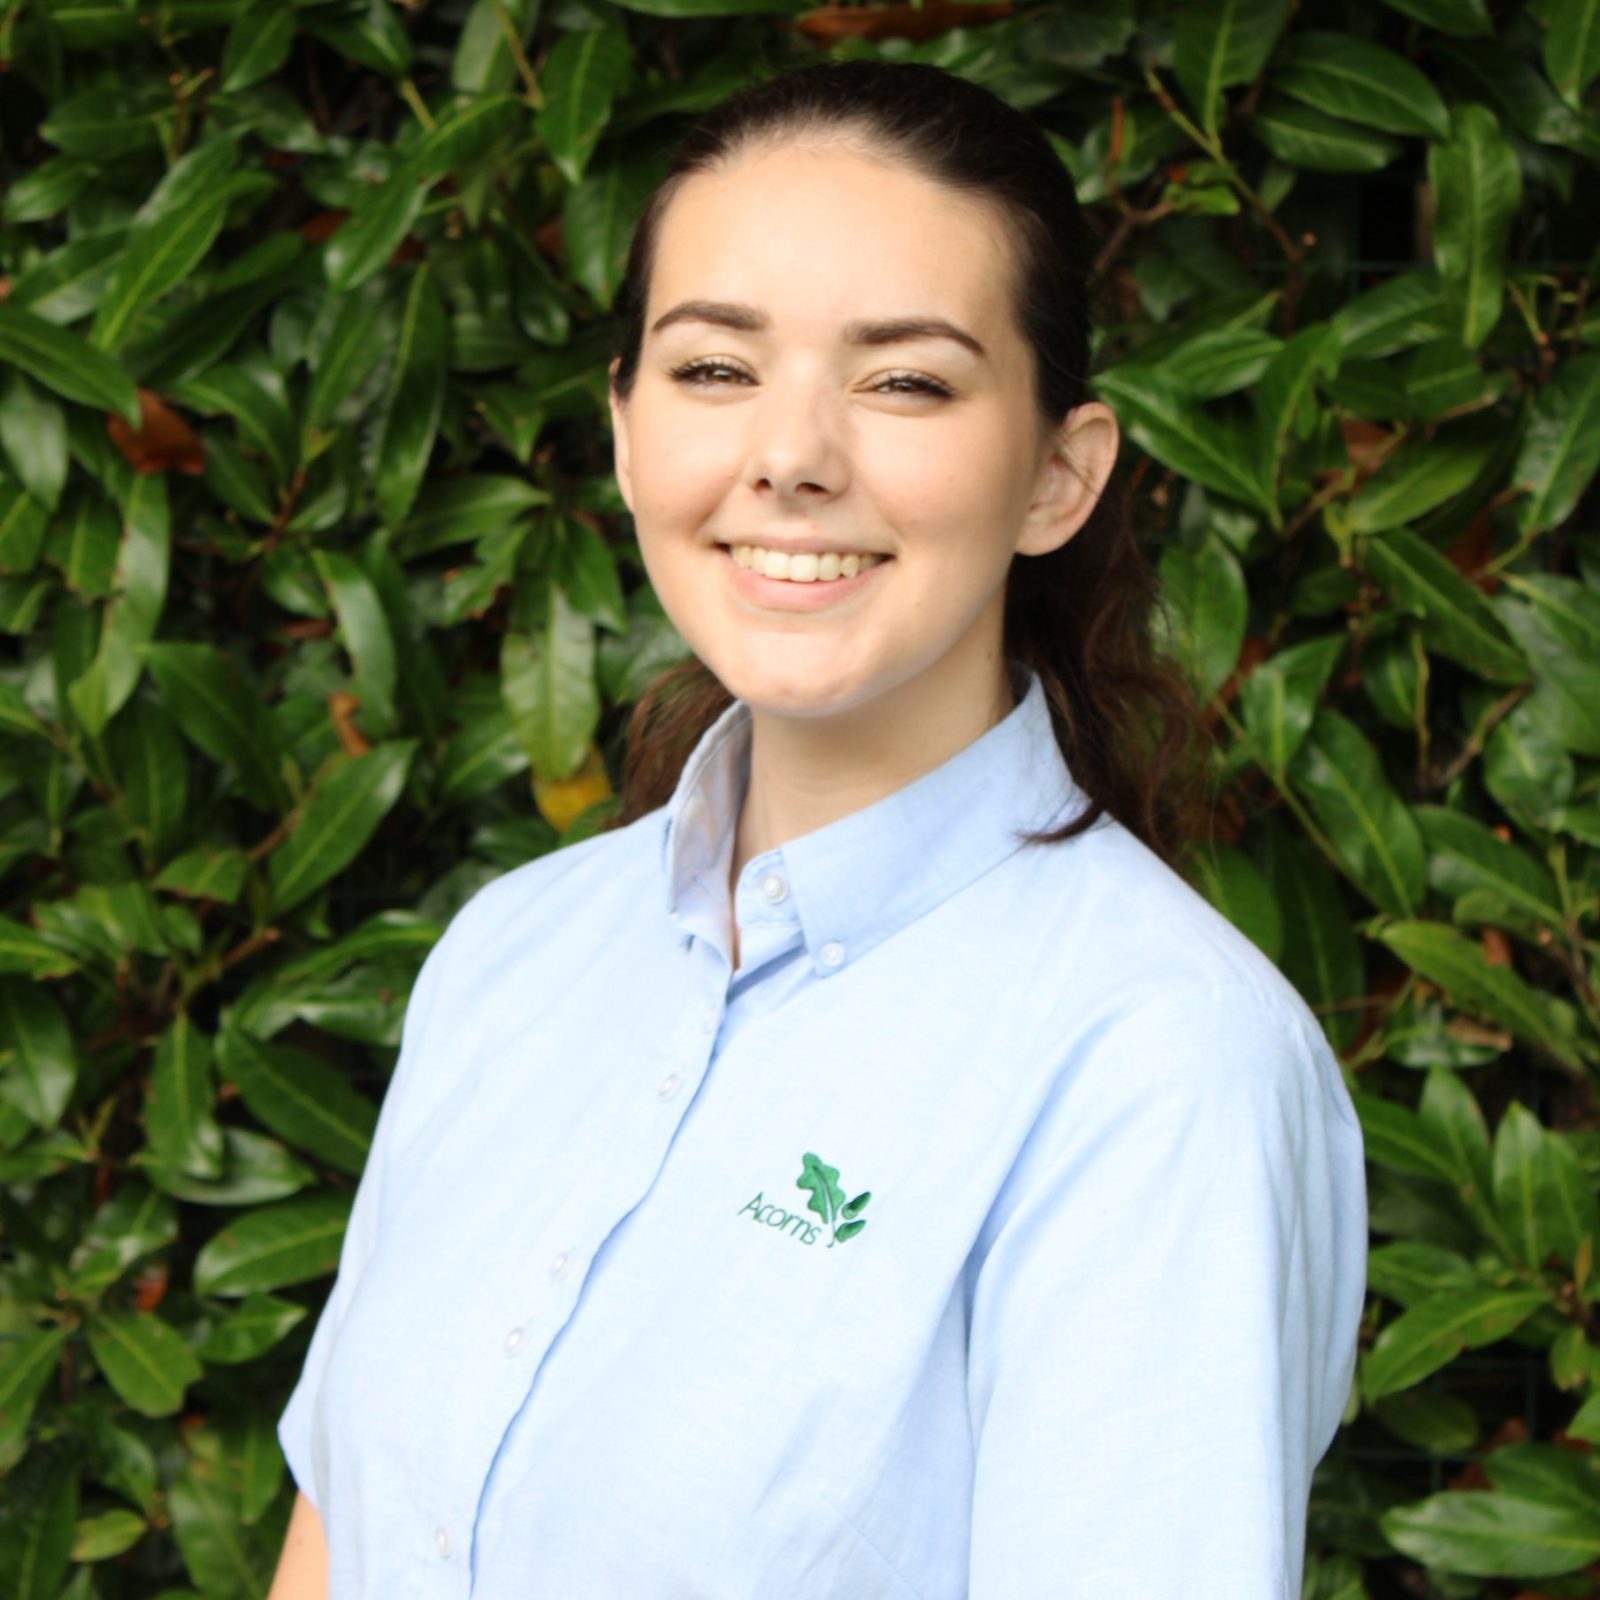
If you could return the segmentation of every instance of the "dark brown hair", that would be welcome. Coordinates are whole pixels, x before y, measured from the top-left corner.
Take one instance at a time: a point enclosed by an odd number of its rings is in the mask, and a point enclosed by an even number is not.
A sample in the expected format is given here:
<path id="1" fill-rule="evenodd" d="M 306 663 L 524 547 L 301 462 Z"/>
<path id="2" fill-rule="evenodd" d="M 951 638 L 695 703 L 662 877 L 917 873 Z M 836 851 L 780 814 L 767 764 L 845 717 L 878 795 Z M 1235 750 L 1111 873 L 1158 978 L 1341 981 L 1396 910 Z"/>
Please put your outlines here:
<path id="1" fill-rule="evenodd" d="M 661 219 L 680 186 L 695 173 L 720 170 L 755 149 L 806 137 L 845 137 L 952 191 L 987 201 L 1004 221 L 1003 236 L 1014 242 L 1013 304 L 1017 325 L 1033 351 L 1037 413 L 1052 431 L 1090 395 L 1087 384 L 1092 323 L 1089 277 L 1096 244 L 1068 174 L 1046 137 L 1029 118 L 978 85 L 930 64 L 846 60 L 811 63 L 758 78 L 701 115 L 680 138 L 663 180 L 642 209 L 614 306 L 622 328 L 613 390 L 626 402 L 637 374 L 648 292 Z M 1200 709 L 1178 667 L 1157 648 L 1149 627 L 1158 601 L 1157 580 L 1132 533 L 1128 493 L 1119 471 L 1077 533 L 1052 553 L 1014 559 L 1006 585 L 1003 653 L 1039 674 L 1064 760 L 1090 803 L 1059 829 L 1027 835 L 1029 843 L 1057 843 L 1083 832 L 1107 811 L 1177 871 L 1184 871 L 1204 807 Z M 734 697 L 698 658 L 691 657 L 659 674 L 638 701 L 630 717 L 620 803 L 609 825 L 623 826 L 668 800 L 694 743 Z"/>

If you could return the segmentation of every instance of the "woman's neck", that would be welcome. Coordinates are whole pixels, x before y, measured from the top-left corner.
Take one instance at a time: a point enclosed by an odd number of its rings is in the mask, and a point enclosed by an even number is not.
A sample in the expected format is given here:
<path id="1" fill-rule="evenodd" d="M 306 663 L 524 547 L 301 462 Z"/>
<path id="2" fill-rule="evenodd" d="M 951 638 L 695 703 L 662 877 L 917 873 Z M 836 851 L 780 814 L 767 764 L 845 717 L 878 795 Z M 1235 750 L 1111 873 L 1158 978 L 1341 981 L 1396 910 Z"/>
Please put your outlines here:
<path id="1" fill-rule="evenodd" d="M 944 684 L 935 668 L 849 712 L 829 719 L 770 716 L 753 707 L 749 778 L 735 830 L 729 880 L 730 895 L 745 865 L 757 856 L 874 803 L 939 766 L 1003 719 L 1016 705 L 1004 663 L 995 662 L 995 675 Z"/>

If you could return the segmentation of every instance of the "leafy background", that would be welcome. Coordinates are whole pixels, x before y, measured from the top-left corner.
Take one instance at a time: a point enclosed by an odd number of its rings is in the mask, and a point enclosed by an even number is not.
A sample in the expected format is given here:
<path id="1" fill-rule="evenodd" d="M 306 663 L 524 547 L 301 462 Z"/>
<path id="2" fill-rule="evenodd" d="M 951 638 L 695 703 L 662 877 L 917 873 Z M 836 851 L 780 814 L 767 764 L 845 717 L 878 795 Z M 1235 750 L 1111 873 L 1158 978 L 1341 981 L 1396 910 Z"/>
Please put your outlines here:
<path id="1" fill-rule="evenodd" d="M 1600 1574 L 1600 1278 L 1595 1261 L 1600 1171 L 1600 545 L 1590 484 L 1600 457 L 1600 321 L 1595 282 L 1600 0 L 1304 0 L 880 5 L 578 0 L 0 0 L 0 1591 L 19 1596 L 265 1596 L 294 1495 L 273 1434 L 330 1278 L 418 964 L 453 912 L 481 883 L 601 826 L 613 804 L 628 705 L 684 647 L 651 595 L 613 476 L 605 387 L 612 305 L 632 224 L 682 120 L 770 66 L 828 56 L 930 61 L 987 85 L 1045 127 L 1095 221 L 1109 306 L 1096 387 L 1124 419 L 1130 480 L 1170 606 L 1162 625 L 1189 662 L 1216 734 L 1216 825 L 1196 880 L 1288 973 L 1320 1015 L 1354 1090 L 1370 1154 L 1372 1262 L 1357 1384 L 1311 1497 L 1307 1598 L 1588 1596 Z"/>

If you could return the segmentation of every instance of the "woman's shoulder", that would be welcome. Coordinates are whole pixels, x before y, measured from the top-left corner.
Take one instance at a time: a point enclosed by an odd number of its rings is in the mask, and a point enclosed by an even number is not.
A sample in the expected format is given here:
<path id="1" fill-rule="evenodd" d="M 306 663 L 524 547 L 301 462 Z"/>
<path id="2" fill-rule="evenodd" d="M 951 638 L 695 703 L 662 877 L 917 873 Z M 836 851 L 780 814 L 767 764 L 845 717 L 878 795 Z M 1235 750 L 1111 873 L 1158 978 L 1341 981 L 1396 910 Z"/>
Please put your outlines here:
<path id="1" fill-rule="evenodd" d="M 1057 852 L 1049 867 L 1028 877 L 1028 893 L 1042 896 L 1034 926 L 1055 946 L 1061 978 L 1051 1023 L 1072 1043 L 1062 1067 L 1066 1080 L 1114 1080 L 1125 1090 L 1166 1095 L 1175 1106 L 1188 1096 L 1306 1094 L 1314 1083 L 1341 1118 L 1353 1118 L 1338 1062 L 1317 1015 L 1273 959 L 1194 886 L 1121 825 L 1108 818 L 1073 841 L 1044 849 Z"/>
<path id="2" fill-rule="evenodd" d="M 1057 845 L 1037 847 L 1043 854 L 1032 856 L 1022 876 L 1042 902 L 1035 926 L 1042 922 L 1059 948 L 1070 952 L 1073 969 L 1094 973 L 1101 993 L 1129 992 L 1130 997 L 1225 987 L 1250 992 L 1263 1007 L 1304 1011 L 1304 1001 L 1270 956 L 1185 878 L 1115 819 L 1104 817 L 1082 835 Z"/>
<path id="3" fill-rule="evenodd" d="M 523 921 L 536 918 L 541 926 L 551 927 L 551 917 L 568 905 L 598 912 L 597 895 L 606 894 L 638 898 L 642 879 L 648 880 L 658 872 L 660 812 L 652 812 L 625 826 L 602 832 L 563 846 L 506 871 L 477 889 L 455 912 L 444 936 L 455 948 L 480 948 L 520 933 Z"/>

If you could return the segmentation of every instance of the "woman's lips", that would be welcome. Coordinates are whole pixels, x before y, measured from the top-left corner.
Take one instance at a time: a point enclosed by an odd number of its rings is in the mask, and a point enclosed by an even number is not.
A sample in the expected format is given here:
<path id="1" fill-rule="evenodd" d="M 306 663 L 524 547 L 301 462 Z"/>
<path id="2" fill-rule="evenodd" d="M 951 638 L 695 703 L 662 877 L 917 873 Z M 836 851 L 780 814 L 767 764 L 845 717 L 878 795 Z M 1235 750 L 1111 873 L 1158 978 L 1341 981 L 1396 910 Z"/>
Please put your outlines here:
<path id="1" fill-rule="evenodd" d="M 771 578 L 735 563 L 730 547 L 721 546 L 718 554 L 732 574 L 736 589 L 740 595 L 765 608 L 800 612 L 824 609 L 858 594 L 892 563 L 893 558 L 887 556 L 853 576 L 807 582 Z"/>

